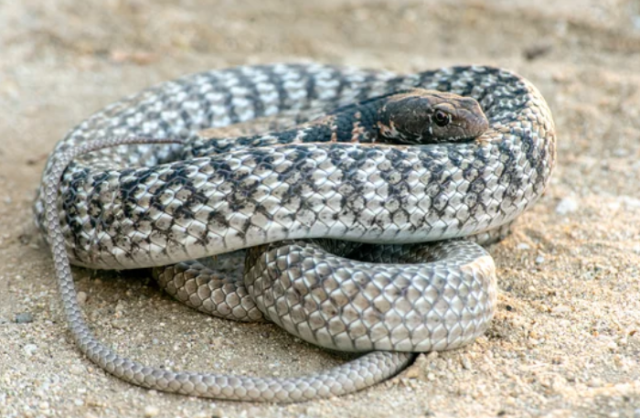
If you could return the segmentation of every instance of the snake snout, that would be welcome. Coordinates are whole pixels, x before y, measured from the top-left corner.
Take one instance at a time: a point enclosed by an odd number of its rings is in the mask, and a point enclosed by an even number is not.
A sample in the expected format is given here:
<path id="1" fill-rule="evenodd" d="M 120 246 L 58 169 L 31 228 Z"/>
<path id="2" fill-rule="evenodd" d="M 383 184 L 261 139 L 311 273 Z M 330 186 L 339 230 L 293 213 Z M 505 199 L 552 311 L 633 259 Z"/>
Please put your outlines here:
<path id="1" fill-rule="evenodd" d="M 457 111 L 457 119 L 463 122 L 462 130 L 466 133 L 467 138 L 476 138 L 480 136 L 490 128 L 490 124 L 488 119 L 477 101 L 471 98 L 466 98 L 460 101 Z"/>
<path id="2" fill-rule="evenodd" d="M 482 113 L 478 115 L 477 116 L 474 123 L 475 128 L 474 137 L 477 137 L 481 135 L 487 131 L 490 127 L 489 121 L 488 120 L 484 114 L 485 113 Z"/>

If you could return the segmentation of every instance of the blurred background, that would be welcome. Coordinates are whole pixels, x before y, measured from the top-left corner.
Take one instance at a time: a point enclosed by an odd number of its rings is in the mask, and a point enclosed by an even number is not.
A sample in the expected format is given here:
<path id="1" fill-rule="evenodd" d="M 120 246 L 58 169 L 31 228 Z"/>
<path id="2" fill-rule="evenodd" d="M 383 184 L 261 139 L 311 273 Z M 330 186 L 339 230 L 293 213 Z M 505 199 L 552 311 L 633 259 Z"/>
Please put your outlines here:
<path id="1" fill-rule="evenodd" d="M 325 0 L 319 1 L 249 0 L 89 0 L 0 0 L 0 267 L 0 416 L 81 416 L 184 416 L 207 417 L 240 416 L 447 417 L 451 416 L 640 417 L 640 146 L 640 0 L 423 0 Z M 511 68 L 529 79 L 542 91 L 553 112 L 558 132 L 558 163 L 551 186 L 539 203 L 520 220 L 511 236 L 491 249 L 499 269 L 500 303 L 494 324 L 486 336 L 468 348 L 420 357 L 412 368 L 384 385 L 344 398 L 282 407 L 224 403 L 159 394 L 132 387 L 102 373 L 81 356 L 66 332 L 54 283 L 51 259 L 32 224 L 31 205 L 44 162 L 53 145 L 74 125 L 111 102 L 148 86 L 189 73 L 244 64 L 311 61 L 410 72 L 451 65 L 482 64 Z M 298 375 L 345 361 L 295 340 L 271 325 L 244 325 L 212 320 L 178 305 L 137 273 L 113 274 L 75 270 L 79 286 L 88 296 L 85 308 L 100 337 L 140 360 L 173 368 L 269 375 Z"/>

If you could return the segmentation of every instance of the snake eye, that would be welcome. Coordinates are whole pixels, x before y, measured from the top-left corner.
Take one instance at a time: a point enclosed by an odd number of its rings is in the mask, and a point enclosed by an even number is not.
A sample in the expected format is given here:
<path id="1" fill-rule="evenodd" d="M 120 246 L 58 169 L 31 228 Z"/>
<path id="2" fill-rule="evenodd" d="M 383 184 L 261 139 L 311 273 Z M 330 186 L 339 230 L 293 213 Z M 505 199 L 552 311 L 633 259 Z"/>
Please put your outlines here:
<path id="1" fill-rule="evenodd" d="M 450 115 L 440 110 L 437 110 L 434 115 L 434 119 L 436 124 L 441 127 L 445 127 L 446 126 L 451 122 L 451 118 Z"/>

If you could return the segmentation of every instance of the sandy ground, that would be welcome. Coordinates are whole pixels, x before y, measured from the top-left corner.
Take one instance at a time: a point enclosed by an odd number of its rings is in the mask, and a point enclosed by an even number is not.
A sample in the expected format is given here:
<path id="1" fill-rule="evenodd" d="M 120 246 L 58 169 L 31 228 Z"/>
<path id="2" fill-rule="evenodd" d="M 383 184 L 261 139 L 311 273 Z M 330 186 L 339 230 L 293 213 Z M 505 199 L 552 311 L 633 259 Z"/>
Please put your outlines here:
<path id="1" fill-rule="evenodd" d="M 119 416 L 198 417 L 528 417 L 640 417 L 640 142 L 640 2 L 636 0 L 501 1 L 278 1 L 130 0 L 80 1 L 0 0 L 0 303 L 0 417 L 115 417 Z M 497 262 L 501 290 L 498 312 L 489 332 L 468 348 L 420 357 L 414 366 L 389 382 L 347 397 L 283 406 L 212 401 L 153 392 L 126 384 L 96 368 L 77 351 L 66 328 L 54 282 L 51 258 L 31 222 L 31 204 L 46 155 L 69 128 L 106 104 L 155 83 L 191 72 L 240 64 L 311 60 L 409 72 L 452 64 L 480 63 L 504 66 L 520 72 L 540 88 L 553 110 L 559 136 L 558 165 L 550 188 L 535 208 L 523 216 L 510 237 L 490 249 Z M 95 332 L 120 351 L 149 364 L 182 369 L 285 376 L 319 370 L 346 360 L 300 342 L 271 325 L 245 325 L 208 318 L 184 307 L 159 291 L 146 272 L 108 273 L 76 269 L 77 285 L 88 296 L 84 308 Z"/>

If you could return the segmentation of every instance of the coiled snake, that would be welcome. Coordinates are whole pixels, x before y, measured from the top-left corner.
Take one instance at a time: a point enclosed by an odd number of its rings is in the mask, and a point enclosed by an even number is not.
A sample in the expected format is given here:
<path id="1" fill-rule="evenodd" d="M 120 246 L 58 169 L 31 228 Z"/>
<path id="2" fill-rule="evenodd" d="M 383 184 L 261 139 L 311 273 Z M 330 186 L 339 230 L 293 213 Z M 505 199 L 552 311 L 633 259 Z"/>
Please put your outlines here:
<path id="1" fill-rule="evenodd" d="M 39 227 L 49 236 L 67 319 L 77 344 L 90 359 L 116 376 L 140 386 L 190 395 L 240 400 L 296 401 L 337 395 L 364 388 L 399 372 L 414 358 L 412 352 L 451 349 L 468 343 L 484 332 L 493 313 L 496 293 L 493 261 L 480 245 L 456 238 L 473 236 L 479 242 L 503 229 L 542 195 L 555 163 L 555 131 L 550 112 L 540 93 L 526 80 L 506 70 L 488 67 L 455 67 L 404 75 L 312 64 L 239 67 L 196 74 L 156 86 L 105 108 L 76 127 L 56 146 L 47 163 L 34 209 Z M 240 320 L 269 319 L 306 340 L 329 348 L 369 352 L 356 360 L 318 374 L 294 378 L 261 378 L 171 371 L 143 366 L 120 356 L 96 340 L 84 322 L 77 303 L 69 262 L 93 268 L 122 269 L 154 266 L 159 282 L 173 295 L 195 308 Z M 476 99 L 488 120 L 477 133 L 467 126 L 459 129 L 473 138 L 447 133 L 443 139 L 423 137 L 424 131 L 407 139 L 391 119 L 372 128 L 400 139 L 400 146 L 382 142 L 361 130 L 366 118 L 354 111 L 349 115 L 362 118 L 346 128 L 338 123 L 310 122 L 317 116 L 416 87 L 453 93 Z M 210 139 L 197 131 L 270 117 L 275 117 L 286 133 Z M 232 279 L 224 268 L 210 270 L 206 264 L 222 267 L 221 261 L 187 261 L 247 249 L 244 284 Z M 314 136 L 325 127 L 325 140 Z M 346 135 L 360 144 L 335 138 Z"/>

